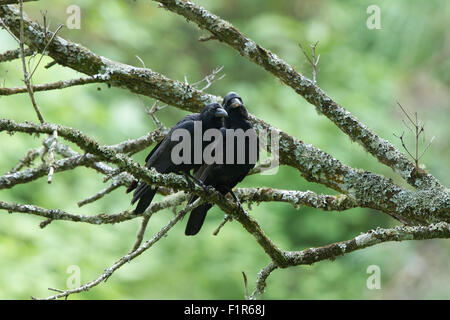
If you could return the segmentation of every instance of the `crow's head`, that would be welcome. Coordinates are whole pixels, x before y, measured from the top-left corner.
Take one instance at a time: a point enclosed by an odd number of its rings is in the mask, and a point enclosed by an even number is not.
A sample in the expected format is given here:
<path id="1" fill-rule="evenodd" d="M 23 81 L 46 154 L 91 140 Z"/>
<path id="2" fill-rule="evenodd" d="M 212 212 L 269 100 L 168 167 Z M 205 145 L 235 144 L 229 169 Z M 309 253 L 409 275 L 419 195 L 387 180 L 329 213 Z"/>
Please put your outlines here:
<path id="1" fill-rule="evenodd" d="M 228 114 L 225 110 L 220 104 L 216 103 L 212 103 L 207 105 L 206 105 L 201 114 L 202 121 L 208 126 L 206 127 L 220 128 L 223 124 L 223 119 L 229 116 L 228 115 Z"/>
<path id="2" fill-rule="evenodd" d="M 224 97 L 223 102 L 223 108 L 227 111 L 229 116 L 238 116 L 246 118 L 248 118 L 248 114 L 242 99 L 237 93 L 233 92 L 230 92 Z"/>

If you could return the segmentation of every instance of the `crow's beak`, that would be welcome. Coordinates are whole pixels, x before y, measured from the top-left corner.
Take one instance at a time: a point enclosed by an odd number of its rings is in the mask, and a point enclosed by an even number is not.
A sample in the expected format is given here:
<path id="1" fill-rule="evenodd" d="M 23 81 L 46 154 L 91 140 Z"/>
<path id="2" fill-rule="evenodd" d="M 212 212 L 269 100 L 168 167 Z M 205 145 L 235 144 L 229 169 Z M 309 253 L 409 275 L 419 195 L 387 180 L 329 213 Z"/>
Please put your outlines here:
<path id="1" fill-rule="evenodd" d="M 239 99 L 237 98 L 233 98 L 231 101 L 231 108 L 234 108 L 232 109 L 239 107 L 243 105 Z"/>
<path id="2" fill-rule="evenodd" d="M 228 117 L 228 113 L 224 110 L 226 109 L 221 108 L 217 108 L 215 113 L 215 117 Z"/>

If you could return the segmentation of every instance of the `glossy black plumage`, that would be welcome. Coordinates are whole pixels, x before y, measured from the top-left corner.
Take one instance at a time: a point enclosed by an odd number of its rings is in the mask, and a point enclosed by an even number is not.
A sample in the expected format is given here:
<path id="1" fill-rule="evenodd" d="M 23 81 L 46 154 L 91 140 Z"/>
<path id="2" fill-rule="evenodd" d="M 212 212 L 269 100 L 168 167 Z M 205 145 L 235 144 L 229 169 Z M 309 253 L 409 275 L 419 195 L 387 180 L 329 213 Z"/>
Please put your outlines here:
<path id="1" fill-rule="evenodd" d="M 204 165 L 195 171 L 195 177 L 201 181 L 207 186 L 212 186 L 218 191 L 225 195 L 233 189 L 237 184 L 243 180 L 248 173 L 254 166 L 257 159 L 259 151 L 258 141 L 256 138 L 256 145 L 250 145 L 250 140 L 246 138 L 244 147 L 245 153 L 245 163 L 237 163 L 238 152 L 239 148 L 234 138 L 234 160 L 232 164 L 227 163 L 223 160 L 223 164 L 218 164 Z M 224 98 L 222 107 L 227 111 L 228 117 L 225 121 L 225 128 L 234 130 L 241 129 L 245 131 L 250 129 L 256 135 L 252 125 L 249 121 L 247 111 L 240 96 L 233 92 L 229 92 Z M 185 233 L 187 235 L 194 235 L 198 233 L 202 226 L 207 213 L 212 206 L 210 203 L 205 203 L 192 210 L 187 223 Z M 227 137 L 224 129 L 222 129 L 222 134 L 224 138 L 224 160 L 226 159 L 226 145 L 229 145 L 231 141 Z M 254 146 L 256 150 L 256 156 L 254 160 L 250 159 L 249 153 Z M 191 203 L 198 197 L 194 196 L 188 201 Z"/>
<path id="2" fill-rule="evenodd" d="M 206 106 L 201 113 L 192 114 L 185 117 L 173 126 L 165 138 L 156 145 L 145 159 L 147 168 L 152 168 L 161 173 L 182 173 L 189 174 L 189 171 L 195 168 L 199 168 L 201 164 L 194 164 L 194 141 L 191 141 L 191 160 L 186 163 L 175 164 L 172 160 L 172 150 L 180 141 L 172 141 L 172 136 L 177 129 L 184 129 L 188 131 L 191 137 L 194 137 L 194 123 L 199 120 L 202 125 L 202 133 L 208 129 L 213 128 L 219 128 L 223 126 L 223 118 L 228 115 L 223 108 L 217 103 L 213 103 Z M 143 213 L 151 203 L 156 193 L 157 188 L 153 188 L 144 182 L 135 181 L 128 189 L 127 193 L 135 189 L 131 203 L 134 204 L 138 199 L 139 201 L 134 212 L 137 214 Z M 202 144 L 202 151 L 204 147 Z"/>

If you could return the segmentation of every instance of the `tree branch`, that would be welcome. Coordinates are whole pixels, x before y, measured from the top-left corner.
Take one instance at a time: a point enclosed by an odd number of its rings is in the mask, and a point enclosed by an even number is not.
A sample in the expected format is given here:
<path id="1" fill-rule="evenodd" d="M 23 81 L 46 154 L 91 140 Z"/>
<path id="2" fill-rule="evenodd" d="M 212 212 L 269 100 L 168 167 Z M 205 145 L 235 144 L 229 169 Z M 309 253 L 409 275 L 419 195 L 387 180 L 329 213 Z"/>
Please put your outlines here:
<path id="1" fill-rule="evenodd" d="M 31 85 L 33 92 L 46 91 L 66 88 L 69 87 L 83 85 L 93 83 L 101 83 L 106 81 L 101 78 L 97 78 L 95 75 L 91 77 L 84 77 L 76 79 L 73 79 L 44 84 L 35 85 Z M 28 92 L 26 85 L 21 87 L 7 88 L 0 88 L 0 96 L 5 96 Z"/>
<path id="2" fill-rule="evenodd" d="M 358 203 L 353 199 L 346 195 L 335 195 L 337 196 L 316 194 L 310 190 L 305 192 L 292 190 L 284 190 L 269 188 L 238 188 L 235 192 L 241 202 L 264 202 L 268 201 L 283 202 L 287 202 L 296 208 L 300 205 L 303 205 L 328 211 L 334 210 L 339 211 L 347 210 L 353 208 L 358 207 Z"/>
<path id="3" fill-rule="evenodd" d="M 266 281 L 272 271 L 273 271 L 278 268 L 277 267 L 273 262 L 270 262 L 269 264 L 258 273 L 255 288 L 251 295 L 247 298 L 250 300 L 254 300 L 258 297 L 264 293 L 266 285 Z"/>
<path id="4" fill-rule="evenodd" d="M 290 265 L 295 266 L 308 264 L 309 265 L 325 259 L 333 259 L 337 256 L 339 256 L 384 242 L 412 240 L 420 240 L 442 238 L 450 238 L 450 224 L 445 222 L 440 222 L 435 224 L 431 224 L 426 226 L 416 226 L 412 227 L 406 226 L 401 226 L 390 229 L 379 228 L 363 233 L 356 237 L 350 240 L 334 243 L 326 246 L 293 252 L 285 252 Z"/>
<path id="5" fill-rule="evenodd" d="M 9 50 L 1 54 L 0 55 L 0 62 L 5 62 L 20 58 L 21 54 L 21 49 L 19 48 L 17 49 Z M 25 56 L 29 56 L 34 54 L 34 50 L 30 49 L 31 48 L 26 48 L 24 51 Z"/>
<path id="6" fill-rule="evenodd" d="M 179 205 L 188 199 L 188 195 L 181 192 L 167 197 L 162 201 L 153 203 L 148 207 L 144 213 L 137 215 L 132 211 L 124 211 L 120 213 L 114 214 L 81 215 L 72 214 L 58 209 L 47 209 L 33 205 L 28 205 L 4 202 L 5 201 L 0 201 L 0 210 L 5 210 L 9 213 L 15 212 L 28 214 L 46 218 L 46 219 L 51 221 L 56 220 L 87 223 L 98 225 L 119 223 L 140 217 L 149 217 L 158 211 Z"/>
<path id="7" fill-rule="evenodd" d="M 404 226 L 391 229 L 386 229 L 378 228 L 362 234 L 350 240 L 334 243 L 326 246 L 306 249 L 301 251 L 289 252 L 284 252 L 288 261 L 288 266 L 310 265 L 327 259 L 334 260 L 337 256 L 341 256 L 357 250 L 363 249 L 381 243 L 393 241 L 419 240 L 443 238 L 446 239 L 450 238 L 450 223 L 441 222 L 440 223 L 423 226 L 410 227 Z M 255 289 L 249 299 L 254 299 L 263 294 L 266 286 L 266 281 L 271 272 L 278 267 L 272 262 L 261 270 L 257 277 L 256 285 Z"/>

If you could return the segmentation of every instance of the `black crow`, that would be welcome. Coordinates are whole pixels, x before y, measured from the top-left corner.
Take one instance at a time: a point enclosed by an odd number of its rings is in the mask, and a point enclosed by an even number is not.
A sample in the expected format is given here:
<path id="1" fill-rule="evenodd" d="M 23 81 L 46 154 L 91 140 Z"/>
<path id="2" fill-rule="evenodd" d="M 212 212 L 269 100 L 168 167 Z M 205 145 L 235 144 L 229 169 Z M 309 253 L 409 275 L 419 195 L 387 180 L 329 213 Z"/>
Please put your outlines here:
<path id="1" fill-rule="evenodd" d="M 188 181 L 187 176 L 191 177 L 189 171 L 194 168 L 198 168 L 202 165 L 203 161 L 202 157 L 205 144 L 203 141 L 203 133 L 208 129 L 214 128 L 218 129 L 223 126 L 223 118 L 227 116 L 227 112 L 217 103 L 211 103 L 206 106 L 201 113 L 191 114 L 185 117 L 173 126 L 165 138 L 156 145 L 145 159 L 147 168 L 153 168 L 160 173 L 183 173 Z M 138 199 L 139 201 L 133 213 L 138 214 L 143 213 L 150 204 L 156 193 L 157 189 L 150 186 L 143 182 L 134 181 L 131 186 L 127 189 L 127 193 L 135 189 L 131 203 L 133 205 Z M 188 158 L 181 162 L 178 160 L 173 159 L 172 151 L 177 144 L 186 142 L 185 141 L 179 142 L 178 140 L 172 141 L 176 134 L 179 138 L 182 131 L 179 129 L 184 129 L 184 133 L 189 133 L 190 145 L 190 155 L 184 155 Z M 201 141 L 194 140 L 195 134 L 201 134 Z M 201 132 L 193 133 L 200 128 L 199 123 L 201 123 Z M 179 154 L 183 159 L 183 149 Z M 199 146 L 194 146 L 198 143 L 202 144 Z M 200 149 L 201 151 L 200 158 L 198 158 L 199 154 Z"/>
<path id="2" fill-rule="evenodd" d="M 223 164 L 216 163 L 209 165 L 205 164 L 195 171 L 195 177 L 201 181 L 207 186 L 211 186 L 224 195 L 230 192 L 237 203 L 240 204 L 236 196 L 232 190 L 237 184 L 243 180 L 250 170 L 254 167 L 258 157 L 259 147 L 256 133 L 252 125 L 249 121 L 248 114 L 241 97 L 234 92 L 230 92 L 225 97 L 222 105 L 229 115 L 225 120 L 225 128 L 221 129 L 224 140 L 223 147 Z M 198 233 L 202 226 L 208 210 L 212 207 L 212 203 L 204 203 L 191 211 L 185 232 L 186 235 L 194 235 Z M 191 203 L 197 199 L 197 196 L 193 196 L 188 203 Z"/>

